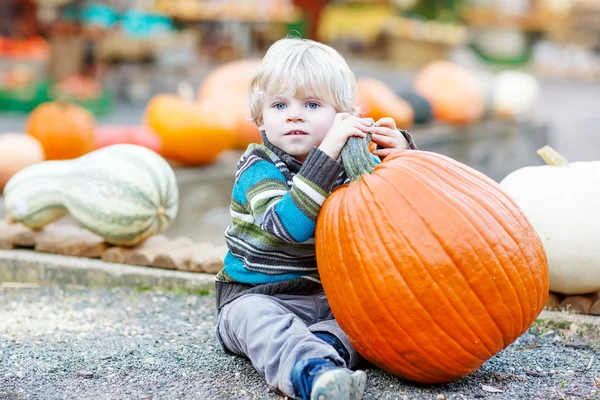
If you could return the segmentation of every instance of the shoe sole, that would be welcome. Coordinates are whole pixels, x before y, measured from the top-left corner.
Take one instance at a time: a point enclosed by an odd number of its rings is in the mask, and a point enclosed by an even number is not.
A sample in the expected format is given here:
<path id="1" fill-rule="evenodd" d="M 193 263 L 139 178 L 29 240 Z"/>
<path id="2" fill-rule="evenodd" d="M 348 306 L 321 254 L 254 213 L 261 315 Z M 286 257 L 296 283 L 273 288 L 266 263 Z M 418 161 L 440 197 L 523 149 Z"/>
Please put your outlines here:
<path id="1" fill-rule="evenodd" d="M 360 400 L 362 398 L 366 383 L 366 374 L 362 371 L 357 371 L 352 373 L 348 370 L 344 369 L 337 369 L 326 372 L 315 381 L 311 394 L 311 400 Z"/>

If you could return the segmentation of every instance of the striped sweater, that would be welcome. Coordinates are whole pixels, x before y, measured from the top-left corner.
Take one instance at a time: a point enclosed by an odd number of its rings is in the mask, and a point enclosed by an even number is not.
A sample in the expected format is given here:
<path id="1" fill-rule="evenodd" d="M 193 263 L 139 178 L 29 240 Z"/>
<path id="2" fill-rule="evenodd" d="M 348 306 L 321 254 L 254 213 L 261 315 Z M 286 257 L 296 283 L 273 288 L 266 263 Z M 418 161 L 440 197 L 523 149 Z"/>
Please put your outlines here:
<path id="1" fill-rule="evenodd" d="M 310 293 L 322 290 L 317 269 L 314 236 L 316 220 L 323 203 L 332 190 L 348 181 L 341 163 L 333 159 L 316 147 L 311 150 L 304 164 L 270 143 L 263 133 L 263 144 L 251 144 L 238 162 L 230 207 L 231 223 L 224 234 L 228 249 L 223 268 L 216 276 L 217 310 L 244 293 L 270 294 L 296 292 Z M 407 138 L 412 147 L 412 139 L 408 133 L 401 131 Z"/>

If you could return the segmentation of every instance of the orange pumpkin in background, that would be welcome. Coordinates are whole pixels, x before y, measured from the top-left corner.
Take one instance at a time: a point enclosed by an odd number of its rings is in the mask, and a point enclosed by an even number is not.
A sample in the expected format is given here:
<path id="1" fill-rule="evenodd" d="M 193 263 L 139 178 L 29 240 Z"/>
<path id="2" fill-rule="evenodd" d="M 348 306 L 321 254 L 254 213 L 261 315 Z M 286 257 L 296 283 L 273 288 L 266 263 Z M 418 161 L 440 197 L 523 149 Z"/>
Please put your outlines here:
<path id="1" fill-rule="evenodd" d="M 414 86 L 415 91 L 429 101 L 432 107 L 435 119 L 453 124 L 468 124 L 478 121 L 483 117 L 486 106 L 484 91 L 477 77 L 465 68 L 452 62 L 444 60 L 439 60 L 430 63 L 423 67 L 415 77 Z"/>
<path id="2" fill-rule="evenodd" d="M 247 102 L 251 80 L 260 63 L 258 59 L 246 59 L 226 63 L 212 70 L 205 78 L 199 89 L 198 96 L 198 102 L 208 108 L 215 109 L 220 118 L 227 118 L 233 122 L 236 135 L 235 148 L 245 150 L 250 143 L 262 143 L 262 137 L 257 127 L 250 119 L 250 109 Z"/>
<path id="3" fill-rule="evenodd" d="M 162 142 L 162 149 L 161 154 L 165 157 L 185 165 L 205 165 L 214 162 L 221 152 L 230 149 L 235 141 L 234 130 L 234 125 L 228 118 L 218 117 L 215 110 L 207 106 L 203 106 L 195 102 L 188 101 L 176 95 L 168 94 L 160 94 L 150 100 L 145 111 L 145 120 L 147 124 L 160 138 Z"/>
<path id="4" fill-rule="evenodd" d="M 36 107 L 29 115 L 26 124 L 26 132 L 38 140 L 42 144 L 47 160 L 60 160 L 77 158 L 95 149 L 94 135 L 95 121 L 91 112 L 84 108 L 77 105 L 64 102 L 57 101 L 43 103 Z"/>
<path id="5" fill-rule="evenodd" d="M 32 136 L 19 133 L 4 133 L 0 135 L 0 191 L 12 176 L 24 168 L 45 160 L 44 150 L 40 142 Z"/>
<path id="6" fill-rule="evenodd" d="M 376 166 L 366 150 L 366 141 L 351 137 L 342 152 L 345 170 L 352 182 L 335 190 L 325 201 L 318 217 L 315 232 L 316 252 L 319 274 L 333 313 L 359 353 L 369 361 L 395 376 L 421 383 L 443 383 L 471 374 L 485 362 L 513 342 L 528 329 L 542 311 L 549 293 L 548 264 L 543 244 L 530 222 L 509 195 L 494 181 L 478 171 L 441 154 L 412 150 L 393 153 Z"/>
<path id="7" fill-rule="evenodd" d="M 371 117 L 376 121 L 381 118 L 388 117 L 394 119 L 398 128 L 403 129 L 409 129 L 414 124 L 414 111 L 408 102 L 398 96 L 383 82 L 375 78 L 369 77 L 362 77 L 357 79 L 356 83 L 357 89 L 357 104 L 360 109 L 360 115 L 366 117 Z"/>

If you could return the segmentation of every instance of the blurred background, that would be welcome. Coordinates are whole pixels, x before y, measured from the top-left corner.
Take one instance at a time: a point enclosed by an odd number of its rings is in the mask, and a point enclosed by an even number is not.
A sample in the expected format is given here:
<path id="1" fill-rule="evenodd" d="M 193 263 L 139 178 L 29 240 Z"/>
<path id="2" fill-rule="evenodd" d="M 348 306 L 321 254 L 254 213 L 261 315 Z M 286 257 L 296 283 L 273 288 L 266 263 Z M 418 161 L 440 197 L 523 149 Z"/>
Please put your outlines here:
<path id="1" fill-rule="evenodd" d="M 71 159 L 112 143 L 136 143 L 156 150 L 173 164 L 181 187 L 181 217 L 169 228 L 171 235 L 189 235 L 195 239 L 219 242 L 229 218 L 228 208 L 236 160 L 249 143 L 261 141 L 256 128 L 244 119 L 249 115 L 245 99 L 250 76 L 269 44 L 290 33 L 331 44 L 345 56 L 358 79 L 359 103 L 365 115 L 394 117 L 399 127 L 411 130 L 420 149 L 441 152 L 469 165 L 498 181 L 520 167 L 544 164 L 535 151 L 548 143 L 570 160 L 597 160 L 600 147 L 600 119 L 597 109 L 600 104 L 600 0 L 194 0 L 0 0 L 0 189 L 13 172 L 31 163 L 49 159 Z M 46 155 L 32 156 L 31 143 L 23 144 L 22 137 L 36 138 Z M 59 143 L 62 153 L 47 152 Z"/>

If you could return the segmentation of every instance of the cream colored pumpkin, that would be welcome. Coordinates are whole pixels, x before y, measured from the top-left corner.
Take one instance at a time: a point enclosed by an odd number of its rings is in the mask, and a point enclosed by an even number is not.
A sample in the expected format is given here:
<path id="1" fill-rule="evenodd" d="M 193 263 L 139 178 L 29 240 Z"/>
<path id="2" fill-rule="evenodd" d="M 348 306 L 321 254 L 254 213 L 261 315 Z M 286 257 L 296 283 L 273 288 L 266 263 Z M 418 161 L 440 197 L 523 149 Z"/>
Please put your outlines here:
<path id="1" fill-rule="evenodd" d="M 513 198 L 523 211 L 535 228 L 544 245 L 548 259 L 550 286 L 551 291 L 566 294 L 581 294 L 600 291 L 600 161 L 578 162 L 569 163 L 557 153 L 547 146 L 538 152 L 550 165 L 525 167 L 515 171 L 504 178 L 500 184 Z"/>
<path id="2" fill-rule="evenodd" d="M 492 93 L 492 97 L 493 109 L 496 116 L 504 119 L 527 120 L 531 119 L 535 112 L 535 108 L 538 103 L 540 95 L 540 87 L 538 81 L 533 75 L 520 71 L 509 70 L 502 72 L 495 77 Z"/>

